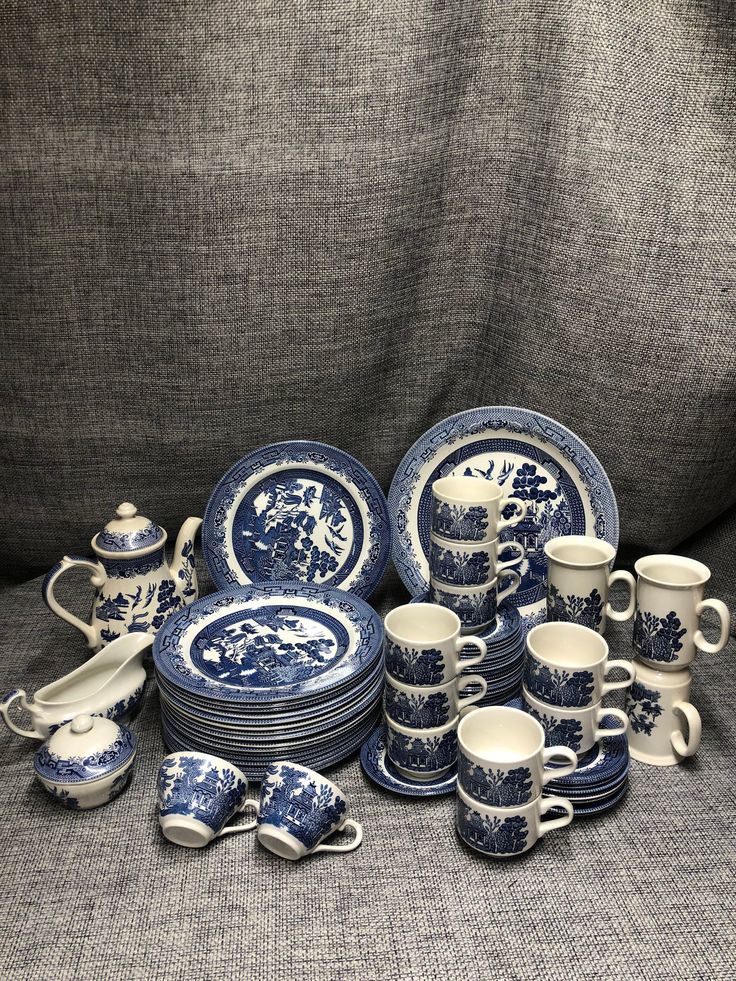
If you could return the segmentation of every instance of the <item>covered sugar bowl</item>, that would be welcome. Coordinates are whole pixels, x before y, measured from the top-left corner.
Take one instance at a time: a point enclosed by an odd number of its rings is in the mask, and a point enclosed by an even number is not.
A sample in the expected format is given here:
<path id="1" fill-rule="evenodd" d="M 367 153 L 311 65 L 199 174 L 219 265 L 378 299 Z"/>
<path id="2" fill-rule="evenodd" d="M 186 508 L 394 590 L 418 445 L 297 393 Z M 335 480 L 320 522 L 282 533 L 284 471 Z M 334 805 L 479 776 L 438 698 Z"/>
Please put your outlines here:
<path id="1" fill-rule="evenodd" d="M 34 768 L 36 775 L 47 791 L 64 806 L 70 809 L 88 809 L 97 807 L 117 797 L 126 787 L 131 776 L 136 752 L 136 740 L 131 730 L 106 718 L 78 715 L 70 722 L 60 727 L 36 753 L 34 759 Z"/>

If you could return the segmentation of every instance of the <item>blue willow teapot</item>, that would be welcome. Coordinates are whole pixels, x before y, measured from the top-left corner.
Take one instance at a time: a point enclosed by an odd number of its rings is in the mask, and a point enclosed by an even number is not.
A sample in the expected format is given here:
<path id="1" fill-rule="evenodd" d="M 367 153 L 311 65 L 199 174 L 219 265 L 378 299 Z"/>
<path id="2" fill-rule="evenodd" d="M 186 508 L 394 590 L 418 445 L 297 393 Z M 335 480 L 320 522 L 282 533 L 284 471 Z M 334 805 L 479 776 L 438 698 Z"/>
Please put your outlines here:
<path id="1" fill-rule="evenodd" d="M 90 649 L 97 650 L 123 634 L 137 632 L 155 633 L 171 614 L 198 597 L 198 589 L 194 553 L 194 539 L 202 523 L 201 518 L 189 517 L 182 526 L 176 541 L 172 566 L 167 565 L 165 551 L 166 531 L 138 513 L 135 504 L 124 502 L 117 508 L 116 515 L 92 540 L 91 545 L 99 560 L 71 555 L 64 556 L 46 575 L 42 588 L 44 601 L 52 611 L 82 632 Z M 62 575 L 74 568 L 82 568 L 90 572 L 90 581 L 96 590 L 89 625 L 59 604 L 54 594 L 55 584 Z"/>

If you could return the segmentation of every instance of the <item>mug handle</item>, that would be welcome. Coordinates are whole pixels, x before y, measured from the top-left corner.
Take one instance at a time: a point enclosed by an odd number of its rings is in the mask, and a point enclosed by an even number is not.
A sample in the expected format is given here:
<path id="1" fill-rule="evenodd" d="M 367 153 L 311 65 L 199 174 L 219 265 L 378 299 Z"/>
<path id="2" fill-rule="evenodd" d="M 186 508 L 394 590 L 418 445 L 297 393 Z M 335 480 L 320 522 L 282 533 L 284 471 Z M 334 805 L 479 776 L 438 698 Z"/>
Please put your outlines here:
<path id="1" fill-rule="evenodd" d="M 465 636 L 457 639 L 455 643 L 455 648 L 459 664 L 463 668 L 473 666 L 481 663 L 487 655 L 487 645 L 481 638 L 473 636 Z M 460 653 L 463 648 L 468 645 L 476 647 L 480 653 L 476 656 L 461 658 Z"/>
<path id="2" fill-rule="evenodd" d="M 249 807 L 255 808 L 256 816 L 253 820 L 246 824 L 230 826 L 222 829 L 214 838 L 218 838 L 229 834 L 252 830 L 257 826 L 258 821 L 259 801 L 252 799 L 246 799 L 240 806 L 237 813 L 242 813 Z"/>
<path id="3" fill-rule="evenodd" d="M 511 584 L 501 591 L 497 593 L 497 603 L 500 603 L 506 596 L 511 595 L 517 591 L 521 581 L 521 575 L 515 570 L 505 570 L 503 574 L 504 578 L 508 578 L 512 580 Z"/>
<path id="4" fill-rule="evenodd" d="M 28 730 L 20 728 L 10 717 L 9 713 L 10 705 L 17 699 L 21 699 L 20 704 L 22 708 L 28 710 L 26 699 L 26 692 L 20 688 L 12 691 L 5 695 L 0 705 L 0 713 L 7 727 L 16 734 L 36 739 L 44 738 L 34 730 Z"/>
<path id="5" fill-rule="evenodd" d="M 606 682 L 602 685 L 601 692 L 601 697 L 605 696 L 608 692 L 627 688 L 632 684 L 636 677 L 636 670 L 634 666 L 631 662 L 621 659 L 608 660 L 604 676 L 607 675 L 610 670 L 618 668 L 626 672 L 627 676 L 626 679 L 620 681 Z"/>
<path id="6" fill-rule="evenodd" d="M 682 712 L 688 724 L 689 732 L 687 742 L 680 731 L 672 733 L 670 739 L 672 747 L 679 756 L 686 757 L 693 756 L 700 746 L 702 727 L 701 718 L 699 712 L 691 703 L 683 702 L 675 702 L 672 710 Z"/>
<path id="7" fill-rule="evenodd" d="M 624 734 L 627 730 L 629 725 L 629 720 L 627 715 L 622 710 L 602 707 L 598 712 L 596 719 L 598 726 L 594 733 L 594 739 L 597 743 L 602 738 L 615 736 Z M 600 725 L 606 716 L 612 716 L 622 722 L 622 727 L 619 729 L 601 729 Z"/>
<path id="8" fill-rule="evenodd" d="M 481 675 L 471 675 L 467 676 L 463 675 L 458 677 L 458 690 L 463 689 L 470 684 L 479 684 L 481 688 L 480 692 L 464 697 L 458 697 L 458 712 L 467 707 L 479 701 L 486 695 L 487 689 L 487 681 Z"/>
<path id="9" fill-rule="evenodd" d="M 333 832 L 342 831 L 348 828 L 352 828 L 355 832 L 355 837 L 349 843 L 342 845 L 332 845 L 320 844 L 313 850 L 312 854 L 320 852 L 349 852 L 357 848 L 362 842 L 363 829 L 360 823 L 348 818 L 342 825 Z"/>
<path id="10" fill-rule="evenodd" d="M 616 582 L 624 582 L 628 585 L 629 591 L 629 599 L 626 607 L 622 610 L 615 610 L 609 601 L 606 606 L 606 614 L 611 620 L 618 621 L 624 621 L 629 619 L 633 615 L 636 603 L 636 583 L 632 574 L 624 570 L 617 570 L 610 574 L 608 580 L 609 587 Z"/>
<path id="11" fill-rule="evenodd" d="M 99 648 L 101 640 L 98 630 L 82 620 L 60 605 L 55 597 L 54 592 L 56 581 L 64 574 L 73 568 L 82 568 L 90 572 L 90 584 L 97 589 L 101 588 L 106 580 L 106 573 L 100 563 L 80 556 L 66 555 L 49 570 L 42 584 L 42 598 L 51 611 L 80 631 L 84 635 L 88 647 L 94 649 Z"/>
<path id="12" fill-rule="evenodd" d="M 716 643 L 711 643 L 705 640 L 702 630 L 698 629 L 695 634 L 693 640 L 696 647 L 706 653 L 718 653 L 724 648 L 729 638 L 730 624 L 730 616 L 727 606 L 720 600 L 712 598 L 701 601 L 696 608 L 696 613 L 699 618 L 706 609 L 711 609 L 715 611 L 720 620 L 720 637 Z"/>
<path id="13" fill-rule="evenodd" d="M 568 799 L 557 796 L 550 796 L 542 800 L 539 812 L 539 817 L 543 816 L 550 810 L 555 807 L 560 807 L 566 811 L 565 816 L 543 823 L 540 821 L 539 826 L 538 837 L 540 838 L 552 830 L 560 828 L 570 824 L 573 818 L 573 805 Z"/>
<path id="14" fill-rule="evenodd" d="M 504 570 L 511 568 L 521 562 L 524 558 L 526 553 L 524 548 L 519 542 L 515 541 L 504 542 L 500 543 L 500 550 L 503 551 L 509 548 L 513 548 L 518 549 L 519 554 L 512 559 L 497 565 L 497 575 L 499 574 Z"/>
<path id="15" fill-rule="evenodd" d="M 564 746 L 552 746 L 543 750 L 543 763 L 545 764 L 557 757 L 565 758 L 569 763 L 565 766 L 542 772 L 542 786 L 546 786 L 549 781 L 553 779 L 557 779 L 571 774 L 576 770 L 578 763 L 578 758 L 575 752 L 571 748 Z"/>
<path id="16" fill-rule="evenodd" d="M 519 508 L 519 513 L 508 519 L 500 518 L 497 530 L 500 531 L 509 526 L 518 524 L 526 516 L 528 508 L 528 502 L 512 497 L 507 497 L 502 499 L 499 505 L 499 513 L 502 513 L 505 508 L 510 504 L 514 505 Z"/>

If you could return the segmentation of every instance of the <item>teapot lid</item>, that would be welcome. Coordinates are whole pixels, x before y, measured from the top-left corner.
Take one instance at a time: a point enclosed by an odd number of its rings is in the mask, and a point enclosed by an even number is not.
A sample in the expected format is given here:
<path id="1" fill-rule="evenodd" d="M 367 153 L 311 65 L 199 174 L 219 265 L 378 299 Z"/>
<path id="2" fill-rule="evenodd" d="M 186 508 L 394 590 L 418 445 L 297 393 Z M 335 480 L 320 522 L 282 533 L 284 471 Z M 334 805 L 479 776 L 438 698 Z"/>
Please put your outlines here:
<path id="1" fill-rule="evenodd" d="M 131 730 L 106 718 L 87 715 L 77 715 L 72 721 L 62 725 L 36 753 L 34 759 L 34 769 L 39 776 L 58 784 L 73 783 L 77 784 L 96 780 L 116 772 L 128 762 L 135 753 L 136 740 Z"/>
<path id="2" fill-rule="evenodd" d="M 105 554 L 113 553 L 117 556 L 122 553 L 137 552 L 154 548 L 165 541 L 165 532 L 146 517 L 138 514 L 136 506 L 129 502 L 122 502 L 116 510 L 116 515 L 92 541 L 92 545 L 95 551 Z"/>

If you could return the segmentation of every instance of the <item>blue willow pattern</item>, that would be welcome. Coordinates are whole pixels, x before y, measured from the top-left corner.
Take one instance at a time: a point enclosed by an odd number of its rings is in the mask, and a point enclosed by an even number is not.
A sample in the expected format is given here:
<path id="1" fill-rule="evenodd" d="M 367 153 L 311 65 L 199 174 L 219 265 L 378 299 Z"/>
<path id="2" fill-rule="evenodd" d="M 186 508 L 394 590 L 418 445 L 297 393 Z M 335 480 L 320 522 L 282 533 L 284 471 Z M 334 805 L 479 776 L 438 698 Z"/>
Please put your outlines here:
<path id="1" fill-rule="evenodd" d="M 459 796 L 457 800 L 456 821 L 459 834 L 467 843 L 488 854 L 517 854 L 525 850 L 528 834 L 527 820 L 521 815 L 513 815 L 504 819 L 494 816 L 483 814 L 469 807 Z"/>
<path id="2" fill-rule="evenodd" d="M 508 807 L 528 803 L 532 798 L 533 784 L 529 767 L 516 767 L 508 770 L 500 769 L 490 770 L 464 758 L 459 770 L 460 785 L 471 797 L 488 806 Z"/>
<path id="3" fill-rule="evenodd" d="M 424 737 L 408 736 L 389 728 L 388 733 L 388 751 L 391 761 L 407 770 L 418 772 L 431 772 L 447 768 L 455 762 L 457 755 L 457 732 L 453 729 L 440 736 Z"/>
<path id="4" fill-rule="evenodd" d="M 451 540 L 469 542 L 480 542 L 484 539 L 489 523 L 487 509 L 481 505 L 466 507 L 459 505 L 452 505 L 437 499 L 433 499 L 432 522 L 432 530 L 440 537 Z"/>
<path id="5" fill-rule="evenodd" d="M 303 844 L 307 850 L 311 850 L 329 833 L 340 825 L 347 808 L 346 800 L 334 793 L 329 781 L 319 784 L 301 769 L 285 764 L 272 764 L 266 772 L 261 800 L 260 823 L 281 827 Z"/>
<path id="6" fill-rule="evenodd" d="M 527 654 L 525 664 L 524 683 L 529 692 L 548 704 L 566 707 L 584 707 L 590 705 L 594 691 L 594 677 L 591 671 L 584 670 L 574 671 L 552 668 L 539 662 L 531 654 Z"/>
<path id="7" fill-rule="evenodd" d="M 659 702 L 660 692 L 646 687 L 639 682 L 634 681 L 627 694 L 626 709 L 632 732 L 637 733 L 642 733 L 648 736 L 652 735 L 657 724 L 657 720 L 662 714 L 662 708 Z"/>
<path id="8" fill-rule="evenodd" d="M 484 585 L 488 580 L 491 574 L 491 565 L 492 559 L 490 551 L 483 550 L 471 553 L 456 550 L 440 545 L 436 542 L 430 542 L 430 572 L 433 577 L 450 585 L 459 586 L 475 586 Z"/>
<path id="9" fill-rule="evenodd" d="M 82 756 L 63 758 L 51 752 L 46 743 L 37 753 L 35 764 L 36 772 L 45 779 L 59 781 L 64 783 L 89 781 L 97 777 L 106 776 L 111 771 L 122 766 L 135 752 L 135 738 L 129 729 L 122 728 L 119 734 L 109 746 L 102 750 Z"/>
<path id="10" fill-rule="evenodd" d="M 577 752 L 580 748 L 583 733 L 581 723 L 576 718 L 560 719 L 553 715 L 541 714 L 529 705 L 526 705 L 526 709 L 530 715 L 537 719 L 544 729 L 546 745 L 562 745 L 567 746 Z"/>
<path id="11" fill-rule="evenodd" d="M 488 588 L 476 593 L 451 593 L 432 585 L 430 589 L 430 601 L 451 610 L 457 615 L 463 626 L 479 626 L 492 621 L 496 617 L 497 603 L 497 593 L 495 589 Z"/>
<path id="12" fill-rule="evenodd" d="M 430 686 L 439 684 L 443 681 L 444 665 L 444 659 L 441 650 L 433 648 L 425 649 L 406 648 L 391 641 L 387 638 L 385 642 L 385 667 L 392 676 L 406 684 Z"/>
<path id="13" fill-rule="evenodd" d="M 603 600 L 598 590 L 594 588 L 589 595 L 584 597 L 573 594 L 564 597 L 551 581 L 548 585 L 547 602 L 547 621 L 559 621 L 576 623 L 594 630 L 600 626 L 603 616 Z"/>
<path id="14" fill-rule="evenodd" d="M 434 728 L 443 725 L 449 721 L 451 708 L 449 699 L 445 692 L 435 692 L 426 696 L 418 693 L 409 695 L 394 688 L 388 683 L 385 688 L 384 697 L 385 708 L 389 717 L 402 724 L 411 728 Z"/>
<path id="15" fill-rule="evenodd" d="M 670 611 L 666 617 L 659 617 L 654 614 L 637 609 L 634 621 L 634 646 L 638 655 L 646 659 L 654 661 L 671 662 L 676 660 L 679 652 L 683 646 L 681 642 L 683 636 L 687 633 L 687 629 L 682 627 L 680 619 L 676 616 L 676 611 Z"/>
<path id="16" fill-rule="evenodd" d="M 246 792 L 246 784 L 230 768 L 222 769 L 194 756 L 185 756 L 178 758 L 168 757 L 162 762 L 159 778 L 159 802 L 161 815 L 178 814 L 194 818 L 209 826 L 216 834 L 240 804 Z"/>

